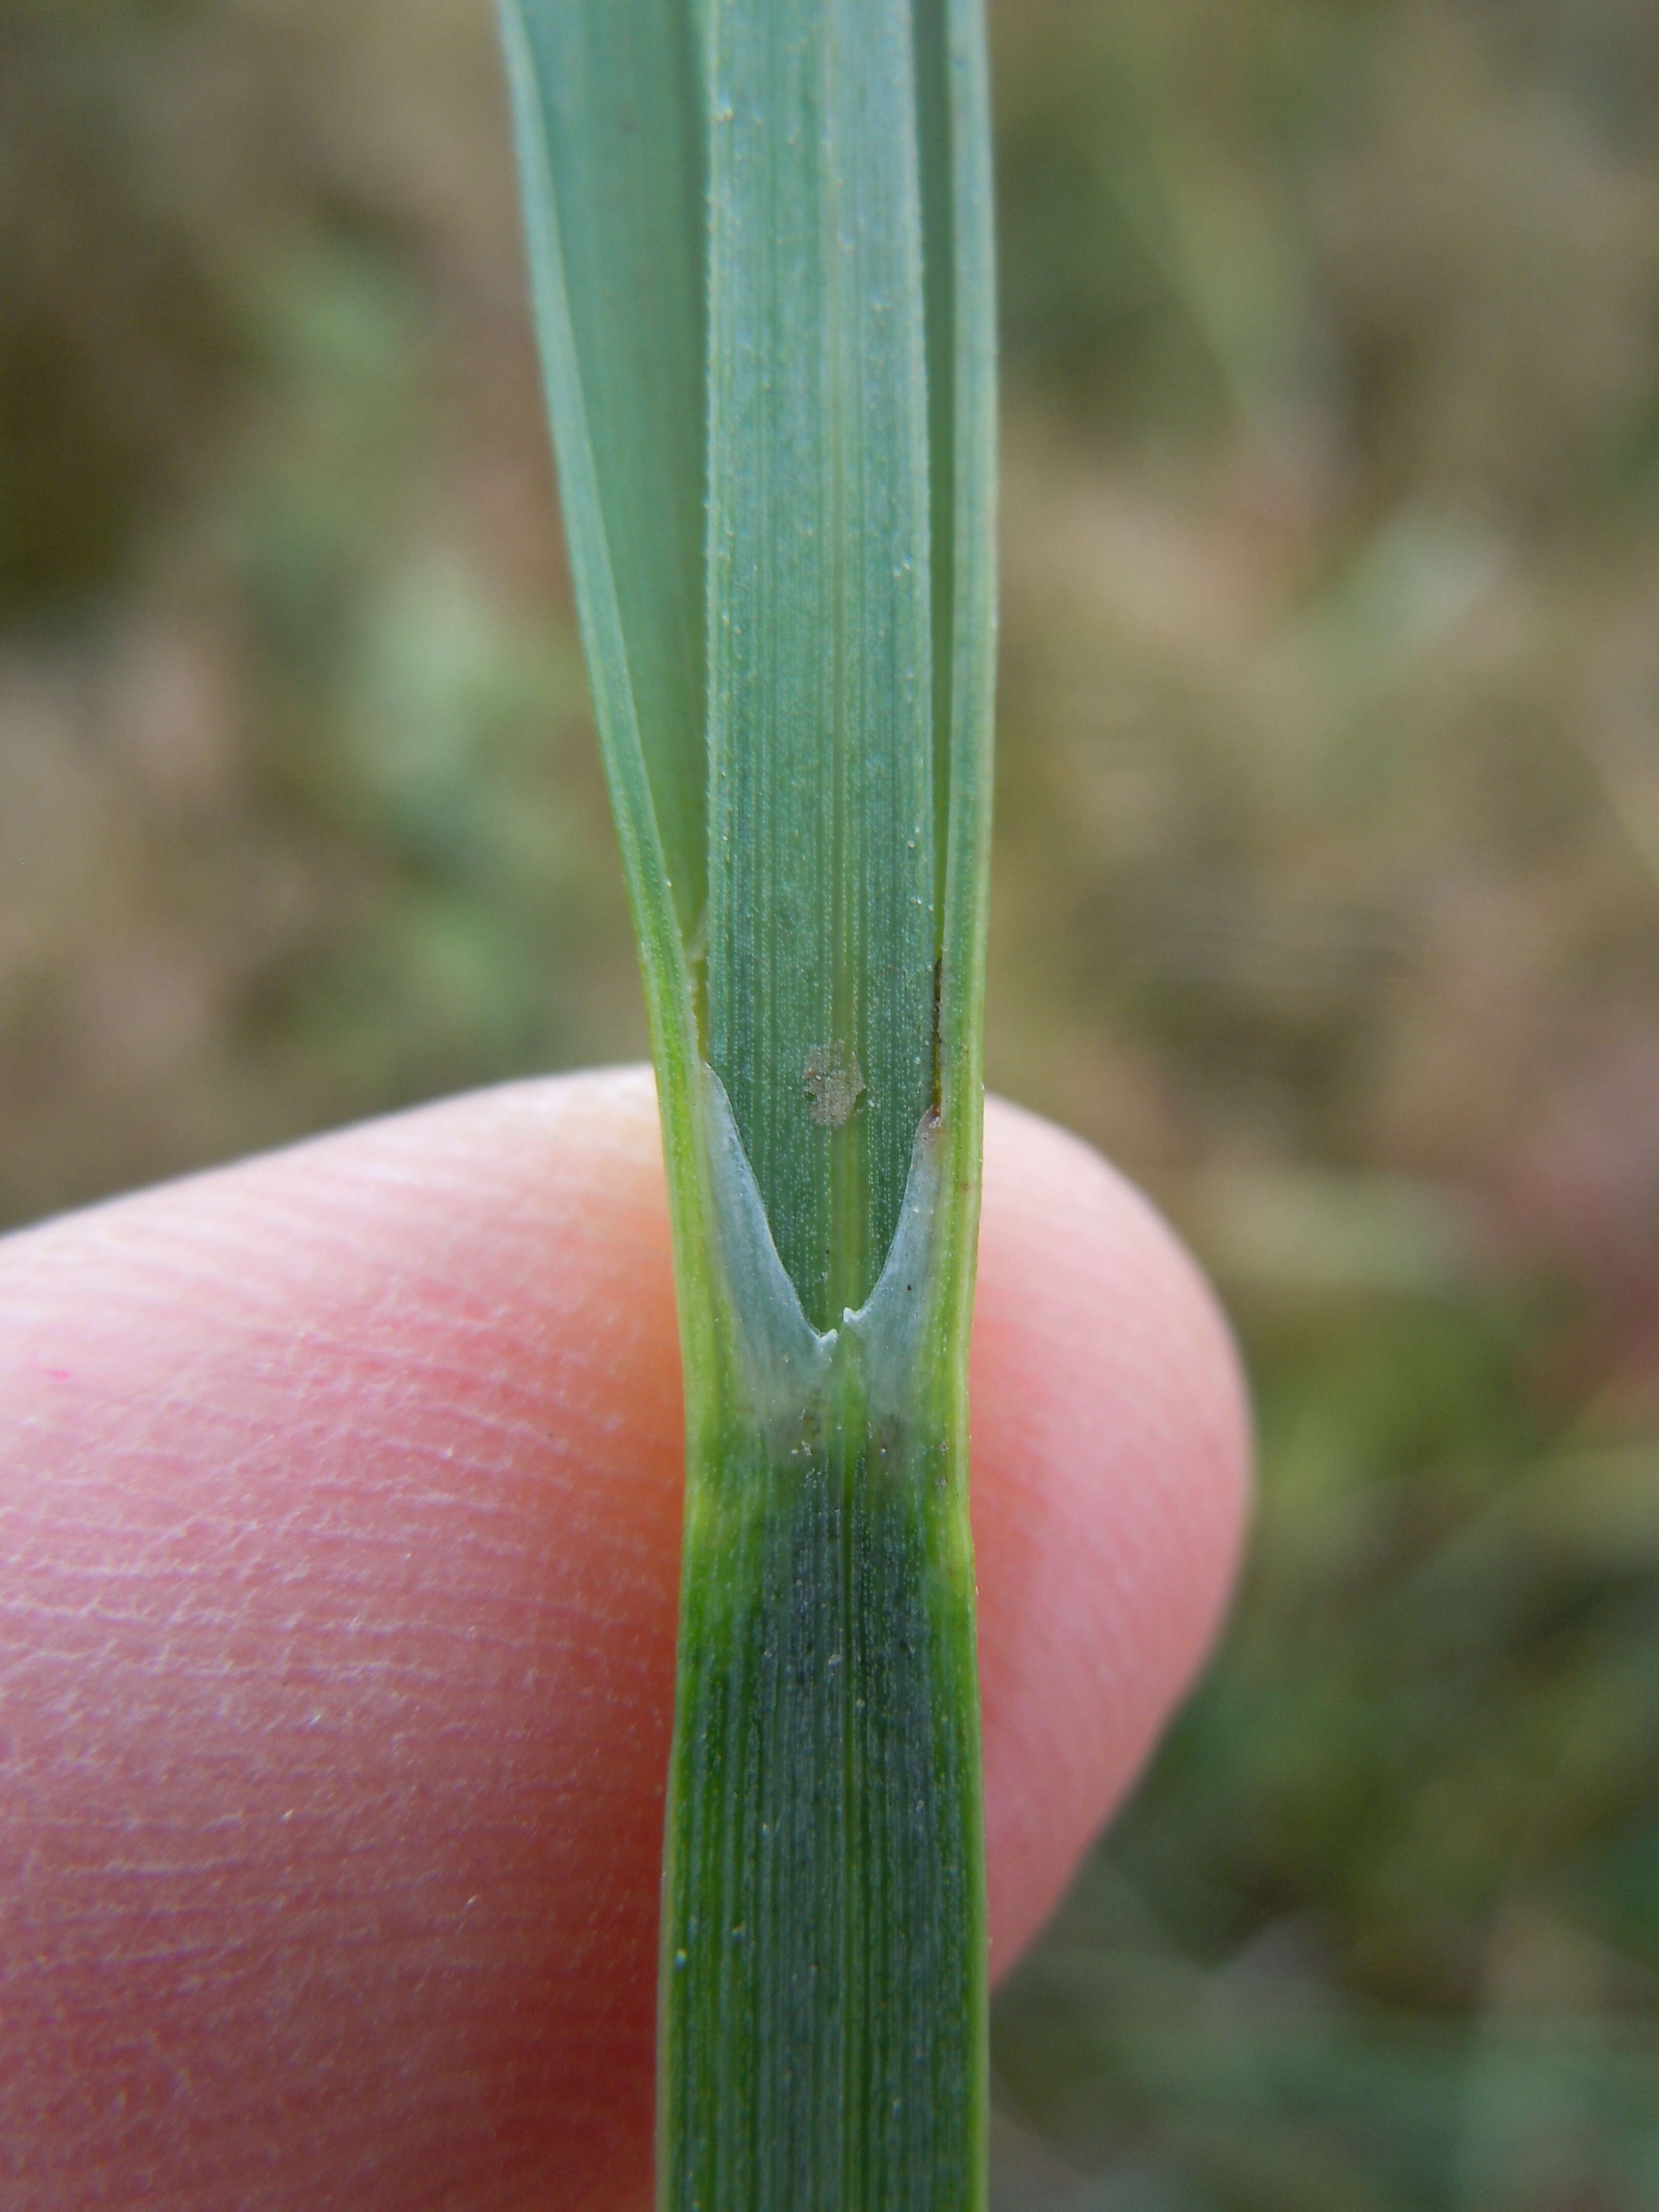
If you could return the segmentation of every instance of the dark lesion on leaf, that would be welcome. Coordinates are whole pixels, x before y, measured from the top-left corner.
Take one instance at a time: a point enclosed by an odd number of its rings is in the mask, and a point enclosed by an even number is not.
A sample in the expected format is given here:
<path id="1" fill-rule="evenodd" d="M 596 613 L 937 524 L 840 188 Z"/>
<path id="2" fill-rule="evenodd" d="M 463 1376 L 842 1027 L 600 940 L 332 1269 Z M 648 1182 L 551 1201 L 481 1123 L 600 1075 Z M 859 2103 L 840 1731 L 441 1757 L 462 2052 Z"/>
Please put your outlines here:
<path id="1" fill-rule="evenodd" d="M 936 957 L 933 966 L 931 1034 L 932 1049 L 932 1080 L 930 1118 L 936 1124 L 942 1114 L 942 988 L 944 959 L 942 953 Z"/>

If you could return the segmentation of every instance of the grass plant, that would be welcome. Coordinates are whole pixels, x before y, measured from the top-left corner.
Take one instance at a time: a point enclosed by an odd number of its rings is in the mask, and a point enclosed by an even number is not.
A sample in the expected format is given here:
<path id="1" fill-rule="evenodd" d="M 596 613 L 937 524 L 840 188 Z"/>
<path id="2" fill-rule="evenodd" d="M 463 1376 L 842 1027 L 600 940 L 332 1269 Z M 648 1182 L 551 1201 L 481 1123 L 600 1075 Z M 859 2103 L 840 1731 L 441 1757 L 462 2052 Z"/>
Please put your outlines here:
<path id="1" fill-rule="evenodd" d="M 1659 632 L 1659 357 L 1651 341 L 1659 167 L 1650 13 L 1620 0 L 1339 9 L 1300 0 L 1087 1 L 995 13 L 1005 507 L 999 851 L 988 1063 L 1000 1086 L 1073 1125 L 1150 1183 L 1217 1272 L 1245 1340 L 1263 1421 L 1256 1563 L 1218 1666 L 1058 1919 L 993 2006 L 1001 2212 L 1111 2203 L 1151 2212 L 1659 2203 L 1659 1401 L 1654 1395 L 1653 1067 L 1659 1063 L 1659 796 L 1648 678 Z M 544 538 L 543 433 L 520 400 L 520 241 L 497 222 L 501 149 L 487 15 L 471 0 L 343 8 L 303 0 L 88 9 L 16 0 L 0 30 L 12 181 L 0 223 L 0 442 L 15 465 L 0 517 L 0 1208 L 7 1224 L 460 1087 L 635 1054 L 645 1042 L 562 582 Z"/>
<path id="2" fill-rule="evenodd" d="M 994 404 L 986 66 L 977 0 L 508 0 L 504 11 L 538 315 L 579 607 L 645 976 L 673 1219 L 687 1407 L 687 1490 L 678 1676 L 665 1850 L 659 2050 L 659 2201 L 677 2212 L 956 2212 L 984 2201 L 987 2014 L 980 1759 L 966 1452 L 966 1355 L 978 1203 L 992 660 Z"/>

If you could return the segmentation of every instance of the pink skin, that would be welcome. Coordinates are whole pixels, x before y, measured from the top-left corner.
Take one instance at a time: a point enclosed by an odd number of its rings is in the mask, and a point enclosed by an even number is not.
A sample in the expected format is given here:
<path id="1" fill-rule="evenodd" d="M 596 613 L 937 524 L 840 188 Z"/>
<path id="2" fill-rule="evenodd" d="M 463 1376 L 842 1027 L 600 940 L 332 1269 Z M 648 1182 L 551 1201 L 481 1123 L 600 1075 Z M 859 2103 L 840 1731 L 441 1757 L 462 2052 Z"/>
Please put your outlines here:
<path id="1" fill-rule="evenodd" d="M 88 2208 L 598 2212 L 648 2202 L 656 1897 L 678 1570 L 680 1391 L 653 1097 L 647 1074 L 633 1070 L 510 1087 L 386 1121 L 64 1219 L 0 1246 L 0 2201 L 48 2212 Z M 1194 1672 L 1224 1608 L 1245 1514 L 1247 1417 L 1231 1342 L 1194 1268 L 1143 1200 L 1079 1142 L 1007 1106 L 992 1106 L 972 1382 L 994 1962 L 1006 1966 L 1044 1918 Z"/>

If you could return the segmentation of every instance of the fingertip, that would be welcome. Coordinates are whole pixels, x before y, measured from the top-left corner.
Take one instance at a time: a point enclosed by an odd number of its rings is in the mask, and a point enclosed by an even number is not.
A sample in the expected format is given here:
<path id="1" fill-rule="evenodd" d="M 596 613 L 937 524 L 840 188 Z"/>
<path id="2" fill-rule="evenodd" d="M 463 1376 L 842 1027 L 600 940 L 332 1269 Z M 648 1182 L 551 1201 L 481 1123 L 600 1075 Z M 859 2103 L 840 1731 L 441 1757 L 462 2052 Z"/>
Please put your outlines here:
<path id="1" fill-rule="evenodd" d="M 1237 1353 L 1212 1295 L 1182 1245 L 1147 1200 L 1087 1145 L 1018 1108 L 994 1100 L 988 1105 L 979 1285 L 971 1356 L 972 1509 L 978 1577 L 993 1972 L 1004 1970 L 1052 1909 L 1088 1844 L 1126 1791 L 1212 1642 L 1226 1603 L 1242 1543 L 1249 1494 L 1249 1417 Z"/>
<path id="2" fill-rule="evenodd" d="M 682 1418 L 654 1093 L 637 1070 L 507 1088 L 371 1125 L 55 1223 L 0 1248 L 0 1297 L 9 1320 L 0 1370 L 0 1677 L 6 1708 L 0 1802 L 1 2165 L 32 2203 L 137 2201 L 201 2212 L 224 2203 L 612 2206 L 648 2185 L 657 1880 L 672 1670 Z"/>
<path id="3" fill-rule="evenodd" d="M 9 1318 L 0 1660 L 11 1681 L 0 1906 L 15 1925 L 0 2130 L 37 2177 L 77 2171 L 94 2185 L 145 2159 L 181 2212 L 244 2185 L 277 2203 L 531 2201 L 611 2207 L 648 2188 L 657 1886 L 678 1566 L 681 1396 L 655 1100 L 648 1073 L 632 1069 L 483 1093 L 135 1199 L 11 1243 L 0 1266 Z M 1089 1148 L 1011 1107 L 990 1108 L 971 1409 L 994 1962 L 1005 1966 L 1044 1916 L 1191 1675 L 1223 1606 L 1243 1518 L 1246 1453 L 1242 1386 L 1227 1333 L 1196 1273 L 1152 1209 Z"/>

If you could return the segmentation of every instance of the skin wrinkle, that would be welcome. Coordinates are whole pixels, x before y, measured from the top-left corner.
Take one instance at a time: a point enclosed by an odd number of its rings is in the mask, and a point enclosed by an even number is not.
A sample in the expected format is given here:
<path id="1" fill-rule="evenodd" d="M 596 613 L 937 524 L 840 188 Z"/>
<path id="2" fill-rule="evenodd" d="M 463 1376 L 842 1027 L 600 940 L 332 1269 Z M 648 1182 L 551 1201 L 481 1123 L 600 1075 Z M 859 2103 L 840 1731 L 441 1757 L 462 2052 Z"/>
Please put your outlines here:
<path id="1" fill-rule="evenodd" d="M 635 1073 L 504 1089 L 137 1198 L 0 1244 L 0 2198 L 43 2210 L 320 2212 L 612 2212 L 647 2201 L 656 1898 L 677 1573 L 681 1402 L 657 1133 L 649 1077 Z M 1194 1666 L 1219 1608 L 1238 1540 L 1244 1451 L 1237 1367 L 1207 1298 L 1157 1219 L 1086 1149 L 1005 1108 L 989 1116 L 981 1291 L 974 1346 L 975 1474 L 995 1956 L 1005 1961 L 1043 1914 Z"/>

